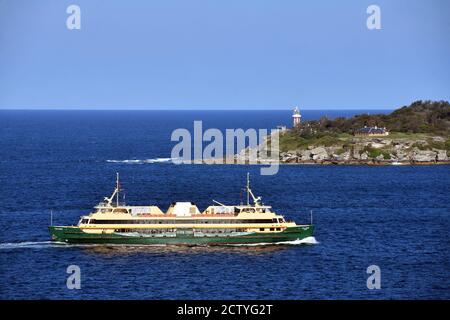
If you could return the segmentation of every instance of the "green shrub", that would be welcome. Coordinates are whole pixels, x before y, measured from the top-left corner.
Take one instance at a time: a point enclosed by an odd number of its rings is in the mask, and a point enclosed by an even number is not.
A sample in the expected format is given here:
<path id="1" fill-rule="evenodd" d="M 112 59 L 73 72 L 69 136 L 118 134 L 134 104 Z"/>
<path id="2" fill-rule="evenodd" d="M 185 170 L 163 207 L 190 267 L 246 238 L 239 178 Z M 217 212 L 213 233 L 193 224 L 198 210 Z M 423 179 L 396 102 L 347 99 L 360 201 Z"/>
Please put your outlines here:
<path id="1" fill-rule="evenodd" d="M 389 151 L 375 148 L 368 146 L 367 146 L 363 148 L 363 150 L 359 153 L 361 154 L 365 152 L 367 152 L 368 156 L 371 158 L 376 158 L 381 155 L 382 155 L 385 160 L 391 159 L 391 156 Z"/>
<path id="2" fill-rule="evenodd" d="M 428 149 L 432 149 L 433 148 L 443 150 L 450 150 L 450 139 L 440 142 L 442 141 L 435 141 L 431 139 L 430 139 L 426 142 L 428 142 Z"/>

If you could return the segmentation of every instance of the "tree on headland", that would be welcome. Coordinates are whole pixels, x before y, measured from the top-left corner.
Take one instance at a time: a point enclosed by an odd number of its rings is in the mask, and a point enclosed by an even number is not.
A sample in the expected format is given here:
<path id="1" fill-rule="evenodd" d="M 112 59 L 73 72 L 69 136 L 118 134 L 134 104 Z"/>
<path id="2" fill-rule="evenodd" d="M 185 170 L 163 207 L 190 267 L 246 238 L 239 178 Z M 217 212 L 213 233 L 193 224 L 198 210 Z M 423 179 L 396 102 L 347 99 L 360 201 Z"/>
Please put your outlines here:
<path id="1" fill-rule="evenodd" d="M 439 135 L 450 135 L 450 103 L 447 101 L 425 101 L 419 100 L 414 102 L 409 106 L 404 106 L 396 110 L 389 114 L 376 114 L 372 115 L 366 114 L 360 114 L 349 118 L 339 117 L 333 120 L 323 117 L 318 120 L 305 121 L 300 128 L 295 130 L 301 137 L 309 137 L 314 136 L 318 137 L 331 134 L 352 133 L 365 126 L 372 126 L 385 127 L 392 132 L 417 133 L 429 133 Z"/>

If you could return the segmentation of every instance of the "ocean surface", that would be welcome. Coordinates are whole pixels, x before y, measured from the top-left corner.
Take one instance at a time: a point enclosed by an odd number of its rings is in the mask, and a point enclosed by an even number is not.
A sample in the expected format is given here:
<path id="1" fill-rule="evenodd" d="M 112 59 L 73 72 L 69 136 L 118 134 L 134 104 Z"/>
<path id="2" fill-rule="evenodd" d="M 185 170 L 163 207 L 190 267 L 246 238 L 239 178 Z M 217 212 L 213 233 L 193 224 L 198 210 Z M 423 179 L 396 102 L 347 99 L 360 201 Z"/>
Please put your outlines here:
<path id="1" fill-rule="evenodd" d="M 170 141 L 171 132 L 177 128 L 192 129 L 194 120 L 203 120 L 203 128 L 275 128 L 277 124 L 290 124 L 291 111 L 2 111 L 0 117 L 0 299 L 450 299 L 450 166 L 395 166 L 391 167 L 284 165 L 275 176 L 260 176 L 260 166 L 214 165 L 175 165 L 169 161 L 171 150 L 175 143 Z M 128 204 L 155 204 L 166 210 L 172 201 L 194 201 L 202 211 L 214 199 L 228 204 L 240 202 L 247 172 L 251 173 L 253 190 L 278 212 L 301 223 L 309 222 L 311 209 L 316 227 L 315 240 L 308 243 L 258 246 L 199 247 L 175 247 L 77 246 L 51 243 L 47 228 L 53 211 L 53 225 L 75 225 L 80 215 L 87 214 L 92 207 L 113 191 L 116 171 L 120 173 Z M 79 265 L 81 272 L 81 290 L 69 290 L 66 286 L 68 265 Z M 381 269 L 381 290 L 367 289 L 367 267 L 375 264 Z M 356 114 L 361 111 L 322 111 L 303 111 L 304 119 Z"/>

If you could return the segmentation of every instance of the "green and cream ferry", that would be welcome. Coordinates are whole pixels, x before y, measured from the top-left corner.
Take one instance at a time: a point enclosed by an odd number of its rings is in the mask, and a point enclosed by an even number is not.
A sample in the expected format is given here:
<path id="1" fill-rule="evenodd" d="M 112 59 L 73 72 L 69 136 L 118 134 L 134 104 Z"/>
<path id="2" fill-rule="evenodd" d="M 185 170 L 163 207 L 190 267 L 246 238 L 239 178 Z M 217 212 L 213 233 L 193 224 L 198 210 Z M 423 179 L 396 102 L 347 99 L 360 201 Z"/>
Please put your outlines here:
<path id="1" fill-rule="evenodd" d="M 49 229 L 53 240 L 69 243 L 98 244 L 116 244 L 139 245 L 155 244 L 184 245 L 212 245 L 276 243 L 300 240 L 313 236 L 313 223 L 298 225 L 292 221 L 287 221 L 284 217 L 273 212 L 271 207 L 262 204 L 261 197 L 256 197 L 250 188 L 248 174 L 246 187 L 247 197 L 247 203 L 238 205 L 226 205 L 213 200 L 214 203 L 201 213 L 193 202 L 178 202 L 171 204 L 168 210 L 164 213 L 156 206 L 129 206 L 119 202 L 119 195 L 120 191 L 119 176 L 117 175 L 116 187 L 112 195 L 96 206 L 93 212 L 80 218 L 77 226 L 50 226 Z"/>

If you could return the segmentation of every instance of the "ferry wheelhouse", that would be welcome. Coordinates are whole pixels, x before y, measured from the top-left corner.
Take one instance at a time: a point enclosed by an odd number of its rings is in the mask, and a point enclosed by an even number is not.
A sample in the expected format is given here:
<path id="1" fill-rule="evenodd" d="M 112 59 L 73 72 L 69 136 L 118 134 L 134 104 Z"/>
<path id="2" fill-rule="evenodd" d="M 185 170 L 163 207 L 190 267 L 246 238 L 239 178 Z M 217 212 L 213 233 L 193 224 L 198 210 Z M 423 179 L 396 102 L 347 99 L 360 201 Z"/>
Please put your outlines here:
<path id="1" fill-rule="evenodd" d="M 216 201 L 201 213 L 193 202 L 173 202 L 165 213 L 158 207 L 153 205 L 145 206 L 129 206 L 119 202 L 120 185 L 119 180 L 119 175 L 117 175 L 116 187 L 112 195 L 94 207 L 94 211 L 86 216 L 82 216 L 76 226 L 50 226 L 49 229 L 53 240 L 70 243 L 117 244 L 143 245 L 147 244 L 210 245 L 261 243 L 273 243 L 297 240 L 312 236 L 314 228 L 312 224 L 297 225 L 294 221 L 286 221 L 284 217 L 273 212 L 271 206 L 262 205 L 261 197 L 256 197 L 251 190 L 248 175 L 246 188 L 247 196 L 247 203 L 238 205 L 226 205 Z"/>

